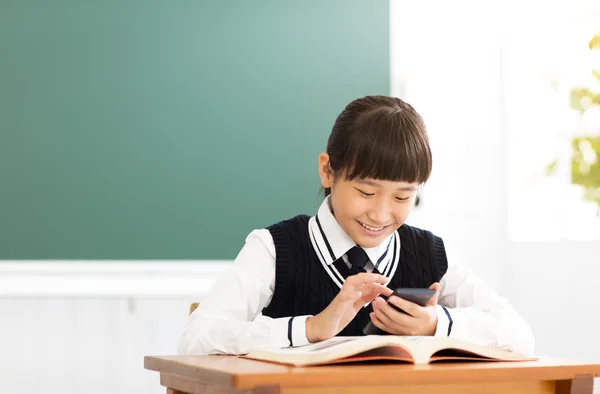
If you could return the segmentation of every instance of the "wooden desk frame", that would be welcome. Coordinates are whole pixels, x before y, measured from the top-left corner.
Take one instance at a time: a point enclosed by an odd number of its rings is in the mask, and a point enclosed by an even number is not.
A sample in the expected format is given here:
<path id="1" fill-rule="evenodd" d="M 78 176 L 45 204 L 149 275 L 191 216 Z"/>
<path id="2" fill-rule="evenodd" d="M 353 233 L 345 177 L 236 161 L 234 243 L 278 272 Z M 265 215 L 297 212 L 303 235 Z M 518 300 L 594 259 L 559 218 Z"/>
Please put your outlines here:
<path id="1" fill-rule="evenodd" d="M 234 356 L 170 356 L 166 357 L 145 357 L 145 368 L 160 372 L 160 384 L 167 388 L 167 394 L 362 394 L 433 393 L 456 394 L 538 393 L 569 394 L 593 394 L 593 377 L 600 376 L 600 364 L 584 363 L 569 360 L 543 359 L 533 362 L 478 362 L 444 363 L 417 366 L 405 364 L 354 364 L 301 368 L 297 368 L 239 358 Z"/>

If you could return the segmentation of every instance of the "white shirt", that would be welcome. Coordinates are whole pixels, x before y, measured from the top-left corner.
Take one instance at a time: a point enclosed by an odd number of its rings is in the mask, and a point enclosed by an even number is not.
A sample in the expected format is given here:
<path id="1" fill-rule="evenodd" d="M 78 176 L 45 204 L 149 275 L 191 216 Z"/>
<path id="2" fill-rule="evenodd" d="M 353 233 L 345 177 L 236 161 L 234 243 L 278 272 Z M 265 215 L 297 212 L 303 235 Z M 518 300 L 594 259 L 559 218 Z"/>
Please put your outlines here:
<path id="1" fill-rule="evenodd" d="M 288 338 L 288 324 L 291 317 L 273 318 L 262 315 L 261 311 L 271 302 L 275 287 L 275 248 L 272 236 L 268 230 L 262 229 L 251 232 L 232 266 L 220 277 L 191 316 L 178 348 L 179 354 L 244 354 L 253 348 L 282 348 L 307 344 L 305 321 L 310 316 L 296 316 L 292 322 L 291 333 L 291 344 Z M 449 255 L 447 272 L 440 281 L 440 294 L 437 307 L 438 323 L 435 336 L 447 336 L 450 323 L 449 314 L 452 321 L 450 336 L 481 344 L 516 350 L 528 355 L 533 352 L 534 338 L 529 326 L 507 301 L 472 273 L 468 267 L 455 261 Z M 324 200 L 316 216 L 309 220 L 309 232 L 312 244 L 321 263 L 332 279 L 341 288 L 343 279 L 333 264 L 341 255 L 348 265 L 345 253 L 356 244 L 343 230 L 329 209 L 328 199 Z M 396 231 L 377 247 L 364 249 L 370 260 L 365 268 L 370 273 L 378 261 L 377 270 L 383 275 L 391 279 L 399 263 L 400 239 Z"/>

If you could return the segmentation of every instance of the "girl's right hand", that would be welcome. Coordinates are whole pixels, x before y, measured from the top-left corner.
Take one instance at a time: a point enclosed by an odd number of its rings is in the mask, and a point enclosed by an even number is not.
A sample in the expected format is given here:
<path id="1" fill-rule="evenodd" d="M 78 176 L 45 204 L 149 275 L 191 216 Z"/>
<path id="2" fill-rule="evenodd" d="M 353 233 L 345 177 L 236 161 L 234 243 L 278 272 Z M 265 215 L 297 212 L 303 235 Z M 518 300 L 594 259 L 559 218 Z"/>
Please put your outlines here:
<path id="1" fill-rule="evenodd" d="M 306 334 L 308 341 L 312 343 L 332 338 L 345 328 L 352 320 L 364 305 L 372 301 L 380 294 L 390 297 L 393 291 L 383 285 L 389 280 L 382 275 L 371 273 L 360 273 L 348 277 L 337 295 L 325 309 L 320 313 L 314 316 L 310 317 L 306 320 Z"/>

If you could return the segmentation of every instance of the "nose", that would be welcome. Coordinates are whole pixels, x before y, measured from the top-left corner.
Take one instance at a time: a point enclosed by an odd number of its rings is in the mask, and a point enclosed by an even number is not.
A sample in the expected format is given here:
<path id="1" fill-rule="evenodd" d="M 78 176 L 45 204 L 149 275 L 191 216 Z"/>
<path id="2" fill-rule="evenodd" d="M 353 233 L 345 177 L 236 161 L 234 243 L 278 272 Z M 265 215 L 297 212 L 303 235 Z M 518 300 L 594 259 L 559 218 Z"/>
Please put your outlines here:
<path id="1" fill-rule="evenodd" d="M 370 225 L 375 226 L 382 226 L 390 224 L 392 216 L 391 210 L 388 204 L 384 201 L 376 201 L 370 209 L 367 216 L 371 222 Z"/>

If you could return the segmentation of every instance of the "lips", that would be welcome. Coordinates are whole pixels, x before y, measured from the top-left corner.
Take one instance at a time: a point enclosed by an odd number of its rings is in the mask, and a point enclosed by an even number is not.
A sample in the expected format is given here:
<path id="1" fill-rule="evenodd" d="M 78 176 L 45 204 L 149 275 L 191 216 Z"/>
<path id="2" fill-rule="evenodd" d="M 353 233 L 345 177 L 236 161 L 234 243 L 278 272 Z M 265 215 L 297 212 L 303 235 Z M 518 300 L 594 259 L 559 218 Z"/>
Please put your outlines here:
<path id="1" fill-rule="evenodd" d="M 389 225 L 380 226 L 374 226 L 358 221 L 362 229 L 364 234 L 371 237 L 378 237 L 382 235 L 386 232 L 387 227 L 389 227 Z"/>
<path id="2" fill-rule="evenodd" d="M 383 229 L 388 226 L 382 226 L 376 227 L 365 224 L 366 223 L 359 222 L 363 227 L 371 231 L 379 231 L 383 230 Z"/>

